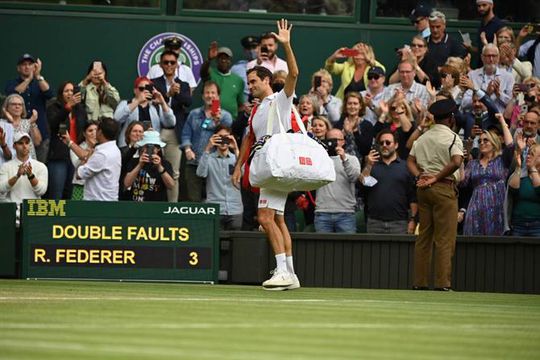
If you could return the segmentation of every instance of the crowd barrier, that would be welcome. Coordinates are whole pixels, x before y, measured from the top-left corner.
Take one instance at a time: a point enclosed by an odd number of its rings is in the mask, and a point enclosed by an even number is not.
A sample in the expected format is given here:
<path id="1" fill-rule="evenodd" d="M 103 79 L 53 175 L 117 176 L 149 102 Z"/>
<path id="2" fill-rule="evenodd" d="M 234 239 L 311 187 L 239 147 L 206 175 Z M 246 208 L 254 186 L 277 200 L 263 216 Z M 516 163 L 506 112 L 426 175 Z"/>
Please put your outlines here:
<path id="1" fill-rule="evenodd" d="M 46 234 L 52 234 L 51 225 L 66 224 L 75 220 L 61 219 L 55 215 L 32 218 L 34 224 L 30 240 L 23 220 L 23 231 L 15 231 L 15 204 L 0 203 L 0 222 L 2 238 L 0 245 L 0 276 L 30 278 L 96 278 L 111 279 L 220 282 L 227 284 L 258 284 L 267 279 L 275 261 L 264 234 L 259 232 L 217 232 L 217 215 L 201 209 L 216 209 L 215 207 L 200 204 L 136 203 L 104 203 L 66 202 L 66 216 L 71 212 L 78 223 L 91 224 L 99 217 L 102 225 L 123 224 L 127 226 L 151 225 L 157 226 L 164 220 L 165 226 L 189 227 L 190 241 L 143 241 L 145 248 L 152 244 L 149 251 L 158 250 L 155 254 L 147 255 L 146 265 L 138 267 L 133 264 L 106 264 L 104 273 L 99 273 L 100 264 L 77 264 L 77 255 L 71 254 L 74 264 L 57 264 L 56 270 L 48 272 L 44 257 L 36 259 L 42 264 L 31 264 L 36 247 L 47 252 L 67 248 L 56 244 L 67 241 L 71 245 L 95 249 L 95 242 L 89 245 L 83 240 L 54 239 L 45 242 Z M 390 289 L 411 289 L 414 254 L 414 236 L 402 235 L 292 233 L 295 269 L 304 287 L 324 287 Z M 504 237 L 472 237 L 458 236 L 453 271 L 453 288 L 458 291 L 498 292 L 540 294 L 540 238 Z M 126 239 L 101 241 L 104 247 L 112 243 L 120 249 L 138 251 L 134 243 L 125 244 Z M 173 246 L 174 252 L 188 256 L 183 261 L 171 254 L 169 263 L 162 258 L 170 253 L 162 249 Z M 206 248 L 202 261 L 189 263 L 194 258 L 188 254 Z M 65 251 L 60 254 L 60 262 L 66 261 L 68 255 Z M 127 219 L 132 215 L 140 219 L 118 222 L 118 219 Z"/>

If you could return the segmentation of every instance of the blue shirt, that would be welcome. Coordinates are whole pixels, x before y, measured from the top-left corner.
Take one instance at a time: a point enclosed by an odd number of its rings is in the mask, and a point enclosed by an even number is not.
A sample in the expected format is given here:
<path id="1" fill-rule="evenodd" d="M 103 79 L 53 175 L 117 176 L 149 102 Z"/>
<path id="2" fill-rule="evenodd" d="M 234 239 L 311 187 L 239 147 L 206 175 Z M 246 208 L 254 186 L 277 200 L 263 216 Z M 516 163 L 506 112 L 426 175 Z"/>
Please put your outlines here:
<path id="1" fill-rule="evenodd" d="M 189 114 L 183 129 L 181 139 L 181 147 L 184 148 L 189 146 L 196 155 L 195 159 L 187 161 L 187 164 L 196 165 L 198 164 L 198 160 L 202 155 L 207 144 L 210 138 L 214 133 L 216 125 L 212 119 L 206 122 L 206 115 L 203 107 L 192 110 Z M 227 111 L 221 108 L 221 117 L 219 124 L 229 127 L 232 125 L 232 115 Z M 205 128 L 202 124 L 206 124 Z"/>
<path id="2" fill-rule="evenodd" d="M 237 215 L 243 213 L 243 208 L 240 190 L 233 185 L 231 179 L 236 161 L 236 155 L 229 153 L 225 156 L 221 156 L 217 151 L 210 153 L 204 152 L 199 162 L 196 173 L 200 177 L 206 178 L 207 203 L 216 203 L 220 205 L 220 215 Z"/>
<path id="3" fill-rule="evenodd" d="M 50 86 L 47 91 L 42 91 L 39 86 L 39 82 L 35 79 L 33 79 L 24 92 L 19 94 L 23 97 L 28 117 L 32 114 L 32 110 L 36 110 L 38 114 L 37 124 L 43 139 L 47 139 L 51 136 L 49 134 L 48 123 L 46 113 L 46 102 L 54 96 Z M 17 93 L 15 89 L 23 80 L 20 76 L 17 79 L 11 80 L 6 83 L 5 90 L 6 95 Z"/>

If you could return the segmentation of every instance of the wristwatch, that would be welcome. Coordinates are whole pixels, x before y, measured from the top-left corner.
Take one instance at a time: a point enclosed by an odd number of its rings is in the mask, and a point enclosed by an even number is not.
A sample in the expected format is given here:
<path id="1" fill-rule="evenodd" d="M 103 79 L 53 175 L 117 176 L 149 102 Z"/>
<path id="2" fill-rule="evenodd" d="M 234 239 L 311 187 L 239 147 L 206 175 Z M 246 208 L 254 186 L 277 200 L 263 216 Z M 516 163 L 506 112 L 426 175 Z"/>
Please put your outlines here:
<path id="1" fill-rule="evenodd" d="M 40 82 L 45 80 L 45 78 L 44 77 L 40 75 L 41 76 L 36 77 L 36 80 Z"/>
<path id="2" fill-rule="evenodd" d="M 27 176 L 28 180 L 30 180 L 30 181 L 34 179 L 35 177 L 36 176 L 32 173 L 31 175 Z"/>

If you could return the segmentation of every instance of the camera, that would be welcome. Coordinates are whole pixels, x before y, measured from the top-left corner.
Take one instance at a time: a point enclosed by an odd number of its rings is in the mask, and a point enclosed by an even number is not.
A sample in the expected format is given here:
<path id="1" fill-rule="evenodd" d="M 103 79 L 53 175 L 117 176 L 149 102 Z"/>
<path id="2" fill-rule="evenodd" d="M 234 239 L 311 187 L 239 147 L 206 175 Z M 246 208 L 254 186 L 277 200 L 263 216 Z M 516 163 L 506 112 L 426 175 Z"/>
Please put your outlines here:
<path id="1" fill-rule="evenodd" d="M 337 139 L 326 139 L 325 142 L 324 142 L 327 148 L 328 155 L 331 156 L 336 156 L 337 154 L 336 149 L 338 141 Z"/>
<path id="2" fill-rule="evenodd" d="M 229 145 L 228 144 L 230 143 L 230 139 L 226 136 L 221 136 L 220 143 L 223 144 Z"/>
<path id="3" fill-rule="evenodd" d="M 154 151 L 155 145 L 153 144 L 147 144 L 146 147 L 146 153 L 151 159 L 151 157 L 154 153 Z"/>

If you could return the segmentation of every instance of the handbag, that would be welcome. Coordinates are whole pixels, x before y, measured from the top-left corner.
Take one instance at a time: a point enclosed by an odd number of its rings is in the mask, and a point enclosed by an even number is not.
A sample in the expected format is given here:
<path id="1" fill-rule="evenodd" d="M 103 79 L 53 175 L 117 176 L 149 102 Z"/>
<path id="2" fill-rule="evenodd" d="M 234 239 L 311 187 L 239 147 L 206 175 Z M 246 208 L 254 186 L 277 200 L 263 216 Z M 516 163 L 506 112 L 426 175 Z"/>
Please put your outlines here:
<path id="1" fill-rule="evenodd" d="M 271 134 L 274 120 L 278 120 L 280 132 L 271 136 L 258 151 L 254 153 L 250 167 L 249 180 L 252 186 L 284 192 L 299 191 L 308 191 L 315 190 L 336 180 L 336 174 L 332 160 L 323 146 L 309 136 L 302 121 L 297 121 L 301 133 L 287 133 L 282 124 L 277 106 L 277 101 L 273 101 L 271 106 L 267 123 L 267 134 Z M 293 112 L 296 119 L 302 119 L 293 105 Z"/>

